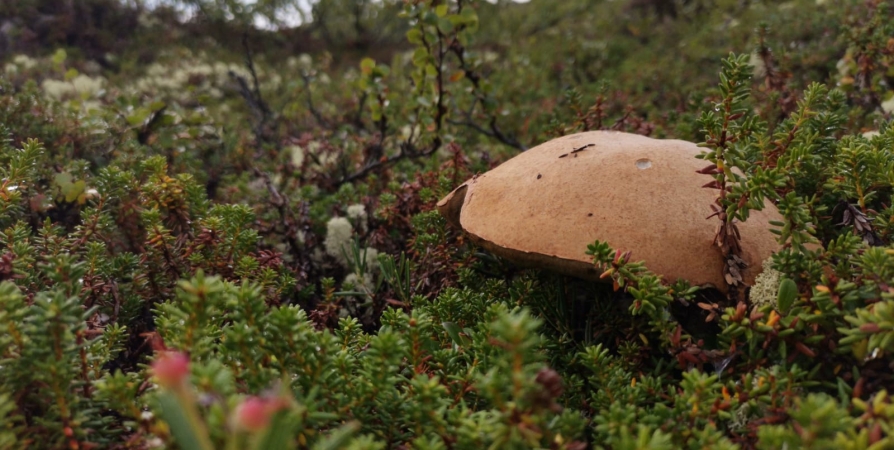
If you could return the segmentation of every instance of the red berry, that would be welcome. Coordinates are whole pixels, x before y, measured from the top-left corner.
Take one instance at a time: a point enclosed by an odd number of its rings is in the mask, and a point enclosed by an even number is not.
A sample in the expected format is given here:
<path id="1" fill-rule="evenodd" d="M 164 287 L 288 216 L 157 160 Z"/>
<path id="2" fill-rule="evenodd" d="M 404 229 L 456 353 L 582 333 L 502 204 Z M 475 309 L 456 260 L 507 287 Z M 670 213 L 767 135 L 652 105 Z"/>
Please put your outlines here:
<path id="1" fill-rule="evenodd" d="M 185 382 L 189 374 L 189 359 L 187 355 L 179 352 L 169 351 L 160 354 L 152 364 L 152 372 L 156 378 L 159 385 L 169 388 L 181 385 Z"/>
<path id="2" fill-rule="evenodd" d="M 273 411 L 269 406 L 267 401 L 259 397 L 248 397 L 242 403 L 238 405 L 235 411 L 235 415 L 236 425 L 243 429 L 250 431 L 259 431 L 267 426 Z"/>

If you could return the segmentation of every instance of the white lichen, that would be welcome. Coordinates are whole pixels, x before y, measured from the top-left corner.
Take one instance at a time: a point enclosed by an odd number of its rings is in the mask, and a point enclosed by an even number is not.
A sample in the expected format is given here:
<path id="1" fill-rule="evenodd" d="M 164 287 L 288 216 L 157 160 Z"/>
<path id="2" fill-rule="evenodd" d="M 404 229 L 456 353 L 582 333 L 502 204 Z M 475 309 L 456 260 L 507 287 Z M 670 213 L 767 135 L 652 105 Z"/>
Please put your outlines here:
<path id="1" fill-rule="evenodd" d="M 377 249 L 369 247 L 364 250 L 364 260 L 366 268 L 367 274 L 373 273 L 377 273 L 380 267 L 378 257 L 379 253 Z"/>
<path id="2" fill-rule="evenodd" d="M 51 79 L 46 79 L 41 83 L 41 87 L 47 97 L 52 100 L 61 101 L 76 99 L 84 101 L 97 97 L 101 92 L 105 83 L 105 79 L 101 77 L 92 77 L 83 74 L 79 74 L 69 81 L 63 81 Z M 97 102 L 92 102 L 87 105 L 94 109 L 98 108 Z"/>
<path id="3" fill-rule="evenodd" d="M 85 100 L 80 103 L 82 110 L 86 112 L 94 111 L 98 111 L 102 109 L 103 105 L 101 102 L 93 100 Z"/>
<path id="4" fill-rule="evenodd" d="M 288 67 L 292 69 L 309 70 L 311 69 L 313 63 L 312 58 L 309 54 L 303 53 L 296 57 L 288 57 L 287 62 Z"/>
<path id="5" fill-rule="evenodd" d="M 362 269 L 363 273 L 371 275 L 378 272 L 379 268 L 378 253 L 377 249 L 369 247 L 359 249 L 359 254 L 355 256 L 354 247 L 355 227 L 347 217 L 333 217 L 327 224 L 327 231 L 324 243 L 325 253 L 333 258 L 342 266 L 348 268 Z M 356 214 L 359 210 L 356 208 L 350 211 Z M 357 260 L 359 257 L 362 261 Z"/>
<path id="6" fill-rule="evenodd" d="M 71 96 L 75 92 L 75 88 L 73 84 L 63 81 L 49 79 L 45 79 L 41 84 L 42 89 L 48 98 L 59 101 Z"/>
<path id="7" fill-rule="evenodd" d="M 27 71 L 33 68 L 37 65 L 38 61 L 35 59 L 29 57 L 29 56 L 20 54 L 15 56 L 10 62 L 5 65 L 4 71 L 9 74 L 16 74 L 22 71 Z"/>
<path id="8" fill-rule="evenodd" d="M 351 290 L 365 293 L 366 294 L 370 294 L 374 291 L 375 285 L 373 277 L 369 272 L 362 275 L 356 273 L 352 273 L 347 275 L 342 284 L 342 290 Z"/>
<path id="9" fill-rule="evenodd" d="M 26 70 L 33 68 L 37 65 L 37 60 L 30 57 L 26 55 L 21 54 L 17 55 L 13 58 L 13 63 L 22 68 Z"/>
<path id="10" fill-rule="evenodd" d="M 417 125 L 415 126 L 406 125 L 400 128 L 400 133 L 401 139 L 405 140 L 409 139 L 413 136 L 419 136 L 421 133 L 421 127 Z"/>
<path id="11" fill-rule="evenodd" d="M 766 76 L 766 67 L 764 61 L 757 52 L 751 52 L 749 59 L 749 65 L 753 67 L 752 74 L 754 78 L 762 78 Z"/>
<path id="12" fill-rule="evenodd" d="M 348 206 L 346 212 L 348 217 L 364 234 L 367 230 L 367 213 L 364 205 L 360 204 L 355 204 Z"/>
<path id="13" fill-rule="evenodd" d="M 886 113 L 890 113 L 894 112 L 894 93 L 892 93 L 890 97 L 886 100 L 881 103 L 881 107 Z"/>
<path id="14" fill-rule="evenodd" d="M 197 93 L 202 93 L 216 99 L 223 98 L 225 90 L 223 88 L 231 83 L 230 73 L 250 80 L 250 73 L 239 64 L 219 62 L 208 62 L 208 58 L 203 54 L 186 53 L 173 55 L 163 63 L 154 63 L 145 70 L 145 75 L 132 84 L 132 88 L 139 92 L 164 93 L 175 97 L 181 100 L 186 100 L 192 97 Z M 263 85 L 268 84 L 279 85 L 281 81 L 276 73 L 267 77 L 259 67 L 256 71 Z"/>
<path id="15" fill-rule="evenodd" d="M 105 80 L 99 77 L 95 78 L 92 78 L 86 75 L 80 74 L 70 81 L 76 93 L 80 95 L 82 99 L 87 99 L 92 97 L 99 93 L 103 88 L 104 82 Z"/>
<path id="16" fill-rule="evenodd" d="M 762 271 L 756 278 L 755 282 L 750 291 L 750 299 L 753 305 L 760 307 L 768 304 L 775 305 L 782 276 L 780 272 L 772 268 L 772 256 L 762 263 Z"/>
<path id="17" fill-rule="evenodd" d="M 314 168 L 324 168 L 333 165 L 338 161 L 339 153 L 326 148 L 319 142 L 315 141 L 312 141 L 307 144 L 306 151 L 309 154 L 314 155 L 312 159 L 316 162 L 313 165 Z"/>
<path id="18" fill-rule="evenodd" d="M 304 149 L 300 146 L 294 145 L 286 148 L 286 150 L 290 156 L 291 162 L 296 168 L 302 167 L 304 160 L 305 156 Z"/>
<path id="19" fill-rule="evenodd" d="M 324 247 L 327 254 L 331 256 L 342 265 L 346 267 L 349 265 L 349 256 L 354 232 L 350 221 L 344 217 L 333 217 L 327 224 L 327 233 L 324 242 Z"/>
<path id="20" fill-rule="evenodd" d="M 144 28 L 153 28 L 161 23 L 153 14 L 143 13 L 138 16 L 137 20 L 139 25 Z"/>
<path id="21" fill-rule="evenodd" d="M 836 68 L 840 77 L 847 77 L 850 75 L 852 67 L 854 62 L 853 57 L 849 49 L 845 54 L 836 64 Z"/>

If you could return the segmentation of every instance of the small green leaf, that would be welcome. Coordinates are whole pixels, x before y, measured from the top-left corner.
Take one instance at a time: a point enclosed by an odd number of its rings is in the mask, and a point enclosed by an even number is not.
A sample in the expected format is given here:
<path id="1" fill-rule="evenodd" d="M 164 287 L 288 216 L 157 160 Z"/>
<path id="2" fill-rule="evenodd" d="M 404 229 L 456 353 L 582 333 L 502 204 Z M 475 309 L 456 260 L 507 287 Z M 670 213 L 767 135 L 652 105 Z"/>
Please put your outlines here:
<path id="1" fill-rule="evenodd" d="M 290 423 L 287 411 L 280 411 L 274 415 L 262 438 L 258 440 L 254 448 L 260 450 L 287 450 L 295 448 L 295 442 L 293 438 L 293 430 L 289 427 Z"/>
<path id="2" fill-rule="evenodd" d="M 57 49 L 55 53 L 53 54 L 52 59 L 52 63 L 57 67 L 62 65 L 65 61 L 67 57 L 67 52 L 63 49 Z"/>
<path id="3" fill-rule="evenodd" d="M 798 291 L 796 283 L 790 279 L 786 278 L 781 281 L 778 291 L 777 300 L 777 306 L 781 312 L 786 313 L 790 309 L 798 295 Z"/>
<path id="4" fill-rule="evenodd" d="M 370 75 L 375 67 L 376 63 L 372 58 L 362 58 L 360 65 L 362 73 L 366 75 Z"/>
<path id="5" fill-rule="evenodd" d="M 176 116 L 175 116 L 171 114 L 163 114 L 162 118 L 159 120 L 158 124 L 162 126 L 167 126 L 175 124 L 177 120 Z"/>
<path id="6" fill-rule="evenodd" d="M 86 196 L 84 195 L 86 191 L 86 182 L 83 180 L 74 181 L 73 177 L 69 172 L 64 172 L 55 175 L 54 180 L 55 185 L 58 187 L 60 195 L 63 197 L 65 202 L 70 203 L 77 201 L 82 205 L 86 200 Z"/>
<path id="7" fill-rule="evenodd" d="M 126 117 L 126 119 L 129 125 L 134 126 L 140 125 L 144 123 L 150 113 L 148 110 L 141 108 L 134 110 L 134 113 Z"/>
<path id="8" fill-rule="evenodd" d="M 373 121 L 377 121 L 381 120 L 383 114 L 382 109 L 378 103 L 374 103 L 370 105 L 370 110 Z"/>
<path id="9" fill-rule="evenodd" d="M 438 27 L 441 32 L 445 34 L 449 34 L 453 33 L 454 29 L 454 24 L 449 19 L 442 17 L 438 21 Z"/>
<path id="10" fill-rule="evenodd" d="M 418 28 L 414 28 L 407 31 L 406 36 L 408 40 L 411 44 L 415 44 L 417 45 L 422 43 L 422 32 Z"/>
<path id="11" fill-rule="evenodd" d="M 73 178 L 71 174 L 67 172 L 63 172 L 55 175 L 54 180 L 57 186 L 63 188 L 68 185 L 72 183 Z"/>
<path id="12" fill-rule="evenodd" d="M 422 22 L 429 25 L 436 25 L 437 23 L 438 15 L 435 13 L 431 11 L 426 11 L 421 17 Z"/>
<path id="13" fill-rule="evenodd" d="M 414 66 L 418 67 L 422 67 L 429 61 L 430 57 L 429 52 L 423 47 L 418 47 L 414 52 L 412 59 Z"/>
<path id="14" fill-rule="evenodd" d="M 442 326 L 447 332 L 455 344 L 459 346 L 463 345 L 463 341 L 460 334 L 462 331 L 459 326 L 452 322 L 443 322 Z"/>
<path id="15" fill-rule="evenodd" d="M 79 204 L 83 204 L 86 200 L 86 196 L 84 195 L 86 190 L 86 184 L 84 180 L 79 180 L 74 182 L 65 194 L 65 200 L 69 203 L 77 201 Z"/>
<path id="16" fill-rule="evenodd" d="M 464 8 L 461 13 L 463 17 L 463 21 L 467 26 L 467 30 L 473 32 L 477 30 L 479 21 L 477 14 L 474 9 L 470 8 Z"/>
<path id="17" fill-rule="evenodd" d="M 345 424 L 331 434 L 326 438 L 316 443 L 312 448 L 314 450 L 335 450 L 344 448 L 351 438 L 360 428 L 360 422 L 353 421 Z"/>
<path id="18" fill-rule="evenodd" d="M 163 391 L 158 396 L 158 401 L 161 408 L 161 416 L 168 424 L 179 447 L 185 450 L 212 450 L 213 446 L 201 421 L 194 415 L 195 411 L 192 405 L 184 405 L 181 398 L 173 392 Z"/>

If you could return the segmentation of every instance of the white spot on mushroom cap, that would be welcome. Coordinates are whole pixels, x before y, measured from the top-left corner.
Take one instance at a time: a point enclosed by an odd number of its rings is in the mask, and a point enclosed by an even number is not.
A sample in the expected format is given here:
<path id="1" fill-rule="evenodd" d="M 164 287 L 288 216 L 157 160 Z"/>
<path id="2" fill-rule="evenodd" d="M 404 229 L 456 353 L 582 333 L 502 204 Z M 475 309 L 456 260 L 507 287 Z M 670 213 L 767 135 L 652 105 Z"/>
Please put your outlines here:
<path id="1" fill-rule="evenodd" d="M 647 169 L 651 168 L 652 164 L 652 163 L 649 159 L 643 158 L 642 159 L 638 159 L 635 163 L 636 167 L 641 170 Z"/>

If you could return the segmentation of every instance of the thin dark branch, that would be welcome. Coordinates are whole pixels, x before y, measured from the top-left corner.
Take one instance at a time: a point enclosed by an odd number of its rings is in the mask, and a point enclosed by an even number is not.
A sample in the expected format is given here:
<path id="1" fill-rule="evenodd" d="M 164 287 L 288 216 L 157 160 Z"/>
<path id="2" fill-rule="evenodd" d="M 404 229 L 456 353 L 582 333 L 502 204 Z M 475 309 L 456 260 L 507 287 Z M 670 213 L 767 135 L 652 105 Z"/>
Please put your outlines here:
<path id="1" fill-rule="evenodd" d="M 232 71 L 229 71 L 228 74 L 231 79 L 238 84 L 239 92 L 248 105 L 255 119 L 252 125 L 253 133 L 255 134 L 256 140 L 259 144 L 263 139 L 263 129 L 266 121 L 266 117 L 263 111 L 263 107 L 260 105 L 249 87 L 246 79 Z"/>
<path id="2" fill-rule="evenodd" d="M 369 95 L 364 91 L 361 96 L 359 100 L 357 110 L 352 121 L 353 125 L 359 130 L 365 130 L 367 126 L 363 123 L 362 116 L 363 110 Z"/>
<path id="3" fill-rule="evenodd" d="M 266 187 L 269 194 L 269 202 L 276 208 L 279 213 L 284 235 L 291 250 L 293 256 L 300 257 L 303 246 L 298 241 L 296 228 L 295 218 L 287 198 L 281 195 L 267 173 L 264 172 L 253 166 L 252 169 L 254 175 L 262 179 Z"/>
<path id="4" fill-rule="evenodd" d="M 316 108 L 313 102 L 311 88 L 311 76 L 306 72 L 302 70 L 301 75 L 305 89 L 306 95 L 306 102 L 308 110 L 313 116 L 321 127 L 329 129 L 331 126 L 329 122 Z"/>
<path id="5" fill-rule="evenodd" d="M 493 138 L 505 144 L 523 151 L 527 149 L 526 145 L 521 144 L 518 140 L 504 133 L 499 127 L 495 115 L 491 115 L 488 125 L 489 130 L 481 126 L 474 123 L 471 119 L 471 110 L 466 115 L 467 121 L 458 122 L 455 124 L 467 126 L 485 135 Z M 456 39 L 450 45 L 449 50 L 453 52 L 458 60 L 466 78 L 472 83 L 476 99 L 472 106 L 472 111 L 476 107 L 478 103 L 484 104 L 485 97 L 480 86 L 481 82 L 481 76 L 470 67 L 469 67 L 465 59 L 465 49 Z"/>
<path id="6" fill-rule="evenodd" d="M 478 102 L 483 102 L 485 98 L 480 85 L 480 75 L 470 68 L 465 61 L 465 49 L 455 37 L 451 38 L 449 45 L 445 45 L 446 36 L 438 31 L 436 77 L 438 98 L 436 104 L 434 121 L 435 125 L 434 136 L 431 143 L 422 149 L 417 149 L 413 142 L 413 134 L 405 141 L 401 143 L 400 150 L 397 154 L 387 157 L 367 158 L 363 167 L 357 172 L 347 175 L 336 183 L 337 186 L 363 178 L 373 172 L 394 164 L 398 161 L 405 158 L 414 159 L 431 155 L 441 148 L 443 142 L 441 136 L 444 123 L 466 125 L 505 144 L 524 151 L 526 147 L 513 138 L 505 134 L 497 125 L 496 116 L 491 116 L 488 125 L 487 129 L 476 124 L 470 120 L 463 122 L 454 122 L 448 119 L 447 114 L 448 109 L 445 103 L 446 92 L 444 86 L 444 64 L 446 56 L 450 53 L 455 54 L 466 77 L 472 82 L 476 98 L 471 110 L 467 114 L 468 119 Z M 383 114 L 381 119 L 377 124 L 379 135 L 378 143 L 370 145 L 368 152 L 375 150 L 374 154 L 380 155 L 384 146 L 387 129 L 387 117 Z M 428 49 L 432 47 L 426 40 L 423 33 L 423 43 Z M 463 4 L 459 2 L 459 9 Z"/>
<path id="7" fill-rule="evenodd" d="M 252 53 L 248 43 L 247 33 L 243 33 L 242 42 L 245 54 L 245 63 L 249 71 L 252 78 L 254 96 L 257 101 L 257 103 L 264 115 L 265 122 L 269 117 L 271 111 L 261 95 L 259 82 L 256 70 L 253 61 Z"/>
<path id="8" fill-rule="evenodd" d="M 252 79 L 252 87 L 250 87 L 248 82 L 244 77 L 239 75 L 232 71 L 228 72 L 229 77 L 237 83 L 240 94 L 245 100 L 251 110 L 255 120 L 252 127 L 258 149 L 260 149 L 262 143 L 268 140 L 265 131 L 268 123 L 271 119 L 272 114 L 271 110 L 261 95 L 259 83 L 251 52 L 248 43 L 246 34 L 243 34 L 242 42 L 245 54 L 245 63 L 250 75 Z"/>
<path id="9" fill-rule="evenodd" d="M 617 119 L 610 128 L 612 130 L 620 130 L 621 128 L 630 117 L 632 110 L 631 108 L 628 108 L 623 116 Z"/>
<path id="10" fill-rule="evenodd" d="M 459 126 L 464 126 L 474 130 L 484 135 L 494 139 L 504 144 L 522 151 L 526 151 L 527 147 L 514 138 L 503 133 L 497 126 L 495 117 L 492 117 L 489 123 L 489 129 L 481 126 L 469 119 L 461 121 L 453 120 L 448 120 L 448 123 Z"/>
<path id="11" fill-rule="evenodd" d="M 137 139 L 140 144 L 146 144 L 148 139 L 155 129 L 160 123 L 168 106 L 166 104 L 159 109 L 151 114 L 149 119 L 137 132 Z"/>
<path id="12" fill-rule="evenodd" d="M 437 145 L 431 145 L 424 150 L 420 151 L 414 149 L 410 146 L 402 145 L 399 153 L 390 157 L 368 163 L 363 168 L 356 172 L 347 176 L 339 181 L 338 185 L 364 178 L 371 173 L 385 167 L 390 166 L 399 161 L 406 158 L 411 159 L 415 159 L 432 155 L 435 152 L 440 148 L 440 143 Z"/>
<path id="13" fill-rule="evenodd" d="M 444 103 L 443 67 L 444 59 L 450 50 L 444 48 L 443 42 L 446 37 L 439 32 L 438 37 L 437 72 L 436 77 L 438 97 L 435 113 L 435 126 L 434 137 L 429 145 L 420 151 L 412 142 L 413 138 L 412 132 L 407 140 L 401 143 L 399 152 L 389 157 L 377 157 L 383 153 L 384 145 L 387 134 L 387 117 L 384 113 L 377 124 L 378 132 L 378 142 L 371 145 L 368 149 L 375 157 L 367 159 L 363 168 L 356 172 L 345 176 L 335 185 L 340 185 L 364 178 L 373 172 L 392 165 L 405 158 L 414 159 L 431 155 L 437 151 L 442 145 L 441 132 L 446 116 L 447 109 Z M 423 37 L 423 44 L 430 48 L 428 43 Z M 380 103 L 385 99 L 379 98 Z"/>

